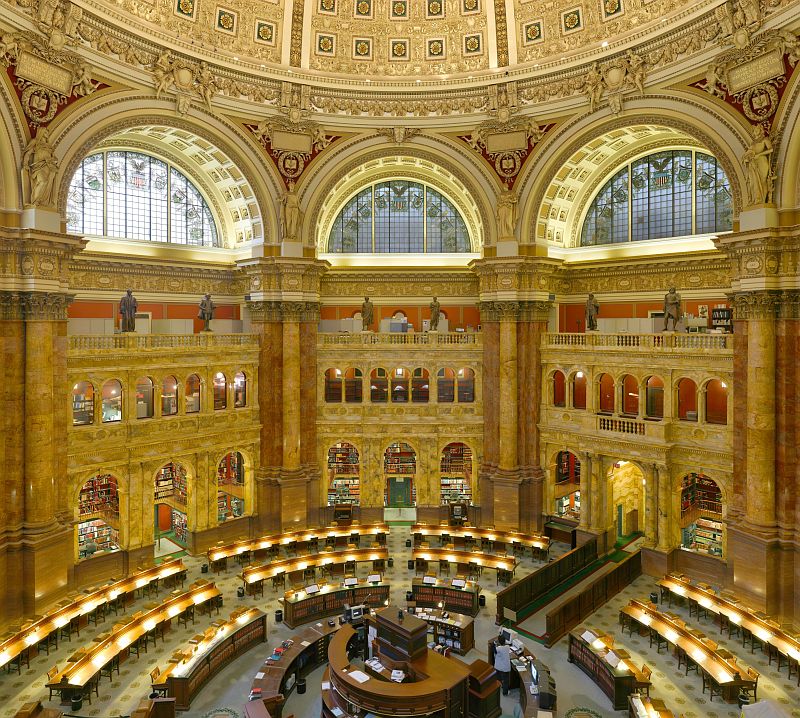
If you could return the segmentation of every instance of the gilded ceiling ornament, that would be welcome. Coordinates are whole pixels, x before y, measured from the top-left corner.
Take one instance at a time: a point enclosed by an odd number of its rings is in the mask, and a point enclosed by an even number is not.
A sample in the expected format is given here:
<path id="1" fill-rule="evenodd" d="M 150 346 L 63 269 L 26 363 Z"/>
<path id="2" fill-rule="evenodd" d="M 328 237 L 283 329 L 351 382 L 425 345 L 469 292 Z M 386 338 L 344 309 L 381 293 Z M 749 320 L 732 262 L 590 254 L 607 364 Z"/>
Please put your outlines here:
<path id="1" fill-rule="evenodd" d="M 168 52 L 164 51 L 155 59 L 150 68 L 153 74 L 156 93 L 156 98 L 172 89 L 176 95 L 176 107 L 179 115 L 183 116 L 188 112 L 191 102 L 192 96 L 196 94 L 200 97 L 210 111 L 212 107 L 211 102 L 214 95 L 219 91 L 218 80 L 205 61 L 198 63 L 192 63 L 179 59 L 173 59 Z"/>
<path id="2" fill-rule="evenodd" d="M 594 112 L 599 106 L 604 96 L 607 98 L 613 114 L 617 115 L 621 114 L 623 107 L 623 98 L 625 93 L 634 91 L 641 97 L 644 93 L 644 87 L 647 66 L 643 58 L 629 50 L 626 55 L 618 57 L 602 64 L 595 62 L 591 65 L 585 77 L 584 88 L 584 94 L 589 98 L 590 112 Z"/>
<path id="3" fill-rule="evenodd" d="M 398 144 L 401 144 L 420 134 L 421 130 L 417 128 L 410 128 L 397 125 L 389 128 L 383 128 L 378 130 L 378 134 L 386 137 L 390 140 Z"/>
<path id="4" fill-rule="evenodd" d="M 762 21 L 762 12 L 758 0 L 726 0 L 726 2 L 715 9 L 715 16 L 721 29 L 722 34 L 721 38 L 722 42 L 731 42 L 738 48 L 744 48 L 749 44 L 752 34 L 760 28 Z"/>

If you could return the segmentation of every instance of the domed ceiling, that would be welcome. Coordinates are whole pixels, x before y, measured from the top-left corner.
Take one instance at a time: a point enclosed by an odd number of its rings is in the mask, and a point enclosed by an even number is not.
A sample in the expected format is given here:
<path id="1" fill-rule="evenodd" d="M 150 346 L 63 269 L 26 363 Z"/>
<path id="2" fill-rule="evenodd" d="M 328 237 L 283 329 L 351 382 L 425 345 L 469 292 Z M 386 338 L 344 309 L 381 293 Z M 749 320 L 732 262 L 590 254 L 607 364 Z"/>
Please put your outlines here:
<path id="1" fill-rule="evenodd" d="M 447 79 L 457 76 L 465 80 L 487 72 L 492 77 L 497 69 L 527 67 L 533 69 L 550 62 L 587 59 L 608 45 L 618 48 L 662 33 L 718 6 L 720 0 L 550 0 L 286 0 L 88 0 L 91 11 L 153 38 L 156 42 L 196 51 L 199 55 L 218 56 L 268 71 L 293 68 L 317 76 L 379 80 L 426 78 Z"/>

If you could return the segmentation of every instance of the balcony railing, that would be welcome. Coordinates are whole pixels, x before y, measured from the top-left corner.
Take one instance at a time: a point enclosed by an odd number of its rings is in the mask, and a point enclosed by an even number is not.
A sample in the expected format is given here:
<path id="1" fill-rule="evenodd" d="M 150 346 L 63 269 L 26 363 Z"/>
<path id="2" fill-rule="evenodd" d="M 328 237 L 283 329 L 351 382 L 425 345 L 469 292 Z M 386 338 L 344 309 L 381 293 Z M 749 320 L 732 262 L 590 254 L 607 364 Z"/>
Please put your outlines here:
<path id="1" fill-rule="evenodd" d="M 318 334 L 320 346 L 405 346 L 410 347 L 419 346 L 423 347 L 442 346 L 468 346 L 473 347 L 482 346 L 482 334 L 473 332 L 461 332 L 439 333 L 432 332 L 422 333 L 403 333 L 397 332 L 385 333 L 362 332 L 364 333 L 322 333 Z"/>
<path id="2" fill-rule="evenodd" d="M 733 353 L 733 335 L 727 334 L 676 333 L 644 334 L 617 333 L 612 334 L 589 332 L 587 333 L 547 333 L 544 338 L 544 347 L 549 348 L 567 348 L 571 350 L 618 350 L 629 351 L 633 349 L 671 353 L 679 353 L 697 351 L 720 353 Z"/>
<path id="3" fill-rule="evenodd" d="M 248 334 L 221 334 L 210 332 L 194 334 L 168 335 L 125 333 L 106 335 L 75 335 L 69 337 L 69 354 L 87 354 L 114 351 L 126 352 L 159 351 L 167 350 L 178 351 L 185 351 L 231 347 L 258 348 L 258 339 L 256 335 Z"/>
<path id="4" fill-rule="evenodd" d="M 646 435 L 646 430 L 647 424 L 642 421 L 609 417 L 597 416 L 597 428 L 602 431 L 606 431 L 626 434 L 643 436 Z"/>

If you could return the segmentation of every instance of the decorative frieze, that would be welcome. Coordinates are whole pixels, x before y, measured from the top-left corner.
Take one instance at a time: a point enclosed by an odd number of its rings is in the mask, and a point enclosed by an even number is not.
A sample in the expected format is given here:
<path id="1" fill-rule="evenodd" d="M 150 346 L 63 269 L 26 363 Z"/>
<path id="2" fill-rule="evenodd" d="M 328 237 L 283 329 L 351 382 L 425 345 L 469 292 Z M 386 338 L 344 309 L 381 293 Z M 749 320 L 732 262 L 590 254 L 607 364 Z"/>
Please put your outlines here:
<path id="1" fill-rule="evenodd" d="M 319 302 L 267 301 L 248 301 L 246 305 L 252 322 L 262 323 L 267 322 L 318 322 L 320 317 Z"/>

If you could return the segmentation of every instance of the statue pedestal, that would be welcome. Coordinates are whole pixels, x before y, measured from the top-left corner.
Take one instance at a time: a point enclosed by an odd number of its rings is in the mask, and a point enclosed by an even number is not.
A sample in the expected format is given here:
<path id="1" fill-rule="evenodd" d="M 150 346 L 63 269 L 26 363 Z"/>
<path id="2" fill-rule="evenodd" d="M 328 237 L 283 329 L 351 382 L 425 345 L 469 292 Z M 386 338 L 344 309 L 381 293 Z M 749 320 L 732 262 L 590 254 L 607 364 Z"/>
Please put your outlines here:
<path id="1" fill-rule="evenodd" d="M 57 211 L 35 207 L 27 207 L 22 211 L 21 222 L 21 227 L 28 229 L 36 229 L 56 233 L 61 233 L 61 216 Z"/>
<path id="2" fill-rule="evenodd" d="M 363 334 L 369 334 L 373 333 L 373 331 L 368 329 L 362 329 L 360 333 Z"/>
<path id="3" fill-rule="evenodd" d="M 747 209 L 740 212 L 739 218 L 740 226 L 740 231 L 744 231 L 762 229 L 779 226 L 778 212 L 775 204 L 762 204 Z"/>

